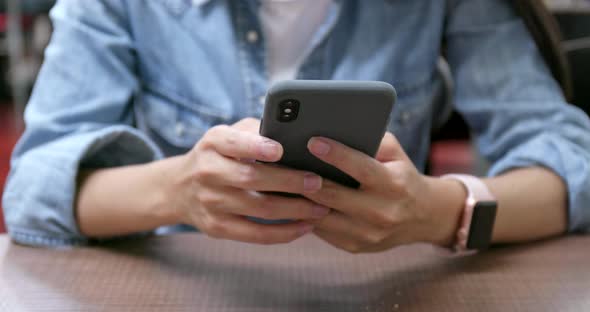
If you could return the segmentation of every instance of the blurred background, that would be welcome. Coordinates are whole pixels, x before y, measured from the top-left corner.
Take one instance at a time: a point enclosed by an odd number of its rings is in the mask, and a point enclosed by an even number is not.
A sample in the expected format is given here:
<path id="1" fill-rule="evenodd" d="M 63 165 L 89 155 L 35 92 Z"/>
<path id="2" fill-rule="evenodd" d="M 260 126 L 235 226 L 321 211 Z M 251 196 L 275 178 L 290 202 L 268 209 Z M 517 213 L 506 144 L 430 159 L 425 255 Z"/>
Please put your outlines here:
<path id="1" fill-rule="evenodd" d="M 43 59 L 43 52 L 51 36 L 52 28 L 47 14 L 56 0 L 0 0 L 0 193 L 1 195 L 9 167 L 10 153 L 24 127 L 21 116 Z M 560 27 L 563 37 L 562 48 L 570 62 L 574 89 L 573 104 L 580 106 L 585 112 L 590 112 L 590 0 L 545 0 Z M 436 175 L 449 172 L 485 173 L 486 164 L 479 160 L 470 143 L 467 128 L 459 116 L 452 112 L 449 121 L 438 129 L 434 135 L 429 167 L 429 173 Z M 4 231 L 2 212 L 0 208 L 0 234 Z"/>

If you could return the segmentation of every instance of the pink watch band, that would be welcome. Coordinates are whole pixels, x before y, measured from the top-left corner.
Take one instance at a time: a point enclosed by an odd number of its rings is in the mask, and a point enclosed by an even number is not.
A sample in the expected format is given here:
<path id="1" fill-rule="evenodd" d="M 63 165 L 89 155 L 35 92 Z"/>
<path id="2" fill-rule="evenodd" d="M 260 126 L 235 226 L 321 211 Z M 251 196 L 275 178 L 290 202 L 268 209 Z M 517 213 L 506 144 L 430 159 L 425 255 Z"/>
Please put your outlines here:
<path id="1" fill-rule="evenodd" d="M 462 183 L 468 193 L 457 234 L 454 246 L 456 251 L 465 251 L 469 249 L 478 249 L 485 248 L 490 243 L 492 231 L 496 213 L 496 199 L 485 184 L 478 178 L 474 176 L 462 174 L 449 174 L 440 177 L 443 179 L 455 179 Z M 479 229 L 473 229 L 474 224 L 480 225 Z M 483 203 L 487 205 L 480 205 Z"/>

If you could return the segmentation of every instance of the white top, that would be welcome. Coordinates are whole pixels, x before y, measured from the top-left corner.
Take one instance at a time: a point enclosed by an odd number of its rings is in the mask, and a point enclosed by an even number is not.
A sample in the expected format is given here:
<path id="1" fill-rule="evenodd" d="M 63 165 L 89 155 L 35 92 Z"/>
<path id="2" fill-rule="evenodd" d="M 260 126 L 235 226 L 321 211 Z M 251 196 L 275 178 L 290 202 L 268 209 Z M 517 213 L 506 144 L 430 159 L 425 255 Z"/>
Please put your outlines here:
<path id="1" fill-rule="evenodd" d="M 270 85 L 282 80 L 288 80 L 295 79 L 300 67 L 307 56 L 315 33 L 325 20 L 332 0 L 262 0 L 259 13 L 260 20 L 266 43 L 267 63 L 267 70 Z"/>

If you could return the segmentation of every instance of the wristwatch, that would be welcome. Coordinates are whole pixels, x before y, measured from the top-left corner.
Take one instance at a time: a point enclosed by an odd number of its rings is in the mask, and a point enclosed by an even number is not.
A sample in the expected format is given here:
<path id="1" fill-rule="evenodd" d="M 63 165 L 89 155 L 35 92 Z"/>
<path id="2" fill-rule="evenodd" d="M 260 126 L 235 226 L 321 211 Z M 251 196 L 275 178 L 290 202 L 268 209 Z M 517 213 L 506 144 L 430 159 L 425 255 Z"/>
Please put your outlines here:
<path id="1" fill-rule="evenodd" d="M 458 180 L 465 188 L 467 192 L 467 196 L 459 227 L 457 233 L 454 247 L 456 251 L 479 250 L 487 249 L 490 245 L 498 206 L 496 199 L 485 184 L 478 178 L 474 176 L 461 174 L 450 174 L 441 176 L 442 179 L 451 179 Z"/>

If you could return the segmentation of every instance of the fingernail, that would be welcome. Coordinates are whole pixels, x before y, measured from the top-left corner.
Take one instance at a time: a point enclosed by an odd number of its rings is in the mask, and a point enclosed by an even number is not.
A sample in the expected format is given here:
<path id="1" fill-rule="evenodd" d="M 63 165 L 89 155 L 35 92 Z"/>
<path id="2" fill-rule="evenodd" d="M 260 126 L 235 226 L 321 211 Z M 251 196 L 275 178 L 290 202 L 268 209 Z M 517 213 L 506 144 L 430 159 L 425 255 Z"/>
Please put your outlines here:
<path id="1" fill-rule="evenodd" d="M 310 224 L 306 224 L 299 229 L 298 234 L 301 236 L 311 232 L 314 228 L 314 226 Z"/>
<path id="2" fill-rule="evenodd" d="M 279 156 L 280 148 L 279 144 L 269 140 L 266 140 L 259 143 L 259 150 L 262 155 L 265 159 L 275 159 Z"/>
<path id="3" fill-rule="evenodd" d="M 330 209 L 326 207 L 319 205 L 314 205 L 312 209 L 312 217 L 318 219 L 323 217 L 327 215 L 330 211 Z"/>
<path id="4" fill-rule="evenodd" d="M 320 189 L 322 185 L 322 181 L 321 177 L 313 173 L 306 173 L 304 176 L 304 183 L 303 181 L 304 187 L 304 191 L 309 192 L 311 192 L 316 191 Z"/>
<path id="5" fill-rule="evenodd" d="M 327 155 L 331 148 L 329 144 L 325 141 L 321 139 L 317 138 L 313 138 L 309 141 L 309 145 L 308 147 L 312 153 L 319 156 L 323 156 Z"/>

